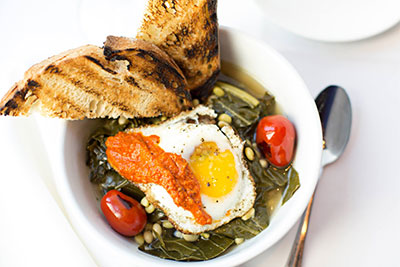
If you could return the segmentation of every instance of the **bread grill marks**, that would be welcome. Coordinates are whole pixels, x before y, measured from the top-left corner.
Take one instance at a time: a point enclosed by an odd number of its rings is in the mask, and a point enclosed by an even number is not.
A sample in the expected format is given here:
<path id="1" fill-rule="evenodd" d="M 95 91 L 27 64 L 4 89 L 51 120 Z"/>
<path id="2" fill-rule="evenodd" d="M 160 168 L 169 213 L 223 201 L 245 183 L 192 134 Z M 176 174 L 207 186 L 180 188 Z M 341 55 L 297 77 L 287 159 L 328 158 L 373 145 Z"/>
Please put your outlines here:
<path id="1" fill-rule="evenodd" d="M 30 102 L 36 97 L 31 93 L 40 87 L 40 84 L 33 80 L 28 80 L 25 86 L 19 90 L 20 83 L 16 83 L 4 97 L 0 102 L 0 115 L 14 115 L 14 111 L 18 109 L 25 111 L 24 104 L 25 101 L 28 97 Z"/>
<path id="2" fill-rule="evenodd" d="M 175 91 L 181 98 L 190 98 L 189 92 L 185 89 L 186 85 L 185 78 L 177 69 L 161 58 L 158 58 L 154 53 L 140 49 L 135 49 L 131 48 L 123 50 L 118 50 L 112 51 L 109 47 L 105 46 L 104 53 L 107 59 L 112 61 L 119 60 L 124 60 L 128 61 L 128 69 L 132 69 L 132 64 L 129 58 L 123 54 L 129 54 L 133 55 L 136 54 L 136 56 L 141 58 L 145 60 L 149 60 L 154 61 L 157 65 L 154 72 L 146 73 L 143 75 L 147 78 L 155 78 L 156 80 L 164 85 L 166 89 Z M 129 83 L 139 87 L 138 83 L 137 83 L 133 77 L 127 77 Z M 170 73 L 173 76 L 178 77 L 178 79 L 170 79 Z"/>
<path id="3" fill-rule="evenodd" d="M 166 90 L 172 91 L 179 99 L 180 104 L 186 109 L 191 106 L 191 96 L 187 89 L 187 82 L 182 72 L 173 60 L 164 52 L 154 45 L 141 40 L 137 40 L 123 37 L 108 36 L 106 42 L 105 41 L 104 54 L 109 61 L 126 60 L 128 63 L 128 68 L 134 69 L 140 71 L 139 65 L 155 65 L 151 70 L 144 70 L 140 80 L 144 83 L 162 84 Z M 131 76 L 130 82 L 138 85 L 138 82 Z"/>
<path id="4" fill-rule="evenodd" d="M 217 0 L 149 0 L 147 10 L 143 22 L 137 37 L 155 44 L 173 58 L 182 70 L 188 82 L 189 90 L 195 90 L 195 96 L 201 96 L 207 93 L 213 85 L 220 70 L 220 64 L 218 40 L 218 27 L 216 11 Z"/>
<path id="5" fill-rule="evenodd" d="M 90 56 L 86 55 L 85 57 L 89 60 L 96 64 L 104 70 L 110 73 L 115 75 L 116 74 L 118 73 L 110 69 L 105 67 L 96 59 Z"/>
<path id="6" fill-rule="evenodd" d="M 176 64 L 156 47 L 143 41 L 129 40 L 130 49 L 122 49 L 119 54 L 110 49 L 114 56 L 112 60 L 104 56 L 104 49 L 95 46 L 89 45 L 70 50 L 46 60 L 31 67 L 25 74 L 24 79 L 17 83 L 4 97 L 0 103 L 0 115 L 28 115 L 34 104 L 38 104 L 42 113 L 47 116 L 69 119 L 77 119 L 107 117 L 116 118 L 123 114 L 126 118 L 137 117 L 152 117 L 162 115 L 173 115 L 190 106 L 190 97 L 186 89 L 186 81 Z M 141 49 L 155 56 L 159 61 L 152 60 L 150 61 L 138 55 Z M 112 48 L 118 49 L 118 44 Z"/>
<path id="7" fill-rule="evenodd" d="M 59 69 L 55 66 L 51 64 L 49 65 L 45 68 L 45 72 L 54 73 L 59 73 Z"/>

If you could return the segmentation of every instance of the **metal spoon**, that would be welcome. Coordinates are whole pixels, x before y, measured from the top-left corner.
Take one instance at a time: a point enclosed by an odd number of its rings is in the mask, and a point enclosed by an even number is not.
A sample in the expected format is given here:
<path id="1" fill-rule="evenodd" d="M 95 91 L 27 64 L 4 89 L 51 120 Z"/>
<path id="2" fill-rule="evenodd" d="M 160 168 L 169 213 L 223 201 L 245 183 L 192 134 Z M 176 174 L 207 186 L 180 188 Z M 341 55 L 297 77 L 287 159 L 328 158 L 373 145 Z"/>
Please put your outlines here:
<path id="1" fill-rule="evenodd" d="M 323 90 L 317 97 L 315 101 L 319 112 L 322 126 L 324 141 L 324 149 L 322 153 L 322 161 L 321 174 L 323 167 L 336 161 L 342 154 L 347 144 L 349 139 L 352 120 L 352 115 L 350 99 L 344 89 L 338 86 L 332 85 Z M 308 205 L 301 219 L 294 244 L 291 251 L 287 265 L 289 267 L 300 267 L 302 263 L 302 259 L 305 241 L 307 233 L 309 222 L 315 191 L 310 200 Z"/>

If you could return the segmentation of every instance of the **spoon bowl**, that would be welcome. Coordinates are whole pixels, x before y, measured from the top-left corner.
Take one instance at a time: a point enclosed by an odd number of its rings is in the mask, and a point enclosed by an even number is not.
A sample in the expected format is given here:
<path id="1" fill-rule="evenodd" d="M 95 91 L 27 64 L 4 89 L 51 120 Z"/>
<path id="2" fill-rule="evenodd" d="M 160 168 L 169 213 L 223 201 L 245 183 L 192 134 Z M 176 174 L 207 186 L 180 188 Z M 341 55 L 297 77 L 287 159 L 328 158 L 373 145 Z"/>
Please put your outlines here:
<path id="1" fill-rule="evenodd" d="M 331 85 L 324 90 L 317 96 L 316 101 L 317 106 L 320 116 L 324 140 L 324 149 L 322 155 L 322 166 L 325 166 L 334 162 L 341 156 L 344 151 L 349 139 L 352 121 L 352 113 L 350 100 L 344 89 L 335 85 Z"/>

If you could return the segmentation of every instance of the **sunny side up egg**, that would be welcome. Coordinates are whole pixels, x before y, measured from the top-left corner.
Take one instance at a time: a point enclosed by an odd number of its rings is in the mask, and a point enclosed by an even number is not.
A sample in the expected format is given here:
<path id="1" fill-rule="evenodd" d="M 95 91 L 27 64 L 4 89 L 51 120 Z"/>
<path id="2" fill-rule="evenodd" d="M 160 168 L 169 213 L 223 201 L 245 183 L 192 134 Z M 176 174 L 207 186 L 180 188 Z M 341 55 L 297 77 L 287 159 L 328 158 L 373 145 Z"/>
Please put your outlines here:
<path id="1" fill-rule="evenodd" d="M 197 222 L 192 212 L 176 204 L 173 199 L 164 187 L 156 183 L 143 183 L 133 182 L 145 193 L 148 200 L 161 209 L 178 230 L 185 233 L 196 234 L 212 230 L 228 222 L 237 217 L 243 216 L 254 204 L 256 195 L 254 182 L 250 174 L 243 156 L 243 142 L 230 126 L 225 126 L 221 129 L 213 123 L 209 122 L 217 116 L 211 108 L 200 105 L 191 111 L 184 112 L 177 116 L 160 124 L 131 129 L 127 132 L 140 133 L 144 136 L 157 136 L 158 140 L 158 146 L 166 152 L 180 155 L 188 164 L 195 177 L 200 185 L 201 202 L 205 212 L 211 216 L 211 223 L 201 224 Z"/>

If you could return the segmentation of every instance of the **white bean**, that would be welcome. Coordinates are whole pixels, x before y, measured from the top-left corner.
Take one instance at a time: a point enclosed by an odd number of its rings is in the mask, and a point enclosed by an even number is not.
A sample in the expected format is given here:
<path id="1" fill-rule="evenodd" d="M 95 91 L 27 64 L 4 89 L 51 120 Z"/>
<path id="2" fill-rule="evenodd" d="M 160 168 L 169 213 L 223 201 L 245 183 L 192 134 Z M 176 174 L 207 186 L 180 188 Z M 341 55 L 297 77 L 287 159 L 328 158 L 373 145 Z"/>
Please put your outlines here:
<path id="1" fill-rule="evenodd" d="M 145 241 L 143 235 L 141 234 L 139 234 L 135 236 L 134 239 L 136 243 L 140 246 L 144 244 Z"/>
<path id="2" fill-rule="evenodd" d="M 170 222 L 167 220 L 162 222 L 162 226 L 167 229 L 172 229 L 174 227 L 171 222 Z"/>
<path id="3" fill-rule="evenodd" d="M 268 162 L 264 159 L 260 159 L 259 162 L 262 168 L 266 168 L 268 166 Z"/>
<path id="4" fill-rule="evenodd" d="M 153 225 L 152 230 L 157 234 L 161 236 L 162 232 L 162 230 L 161 226 L 157 223 L 156 223 L 154 224 Z"/>
<path id="5" fill-rule="evenodd" d="M 193 106 L 196 106 L 200 104 L 198 103 L 200 103 L 198 99 L 193 99 L 192 102 Z"/>
<path id="6" fill-rule="evenodd" d="M 244 242 L 244 238 L 235 238 L 235 240 L 234 240 L 237 245 L 238 245 Z"/>
<path id="7" fill-rule="evenodd" d="M 145 242 L 149 244 L 153 241 L 153 237 L 152 232 L 148 231 L 145 231 L 143 235 L 144 239 Z"/>
<path id="8" fill-rule="evenodd" d="M 201 233 L 201 236 L 205 239 L 209 239 L 210 235 L 209 233 Z"/>
<path id="9" fill-rule="evenodd" d="M 249 148 L 251 147 L 246 147 L 245 150 L 245 154 L 249 161 L 250 159 L 250 161 L 254 160 L 254 156 L 255 156 L 253 149 Z"/>
<path id="10" fill-rule="evenodd" d="M 150 203 L 148 201 L 146 197 L 144 197 L 140 200 L 142 201 L 140 202 L 142 206 L 147 207 L 148 207 Z"/>
<path id="11" fill-rule="evenodd" d="M 224 114 L 220 114 L 218 118 L 219 121 L 223 121 L 229 124 L 232 122 L 232 118 L 227 114 L 223 113 Z"/>
<path id="12" fill-rule="evenodd" d="M 192 242 L 196 241 L 198 239 L 199 235 L 183 234 L 183 237 L 185 241 Z"/>
<path id="13" fill-rule="evenodd" d="M 122 115 L 121 114 L 118 120 L 119 125 L 123 125 L 127 123 L 127 121 L 128 121 L 126 117 Z"/>
<path id="14" fill-rule="evenodd" d="M 213 93 L 217 96 L 221 97 L 224 96 L 225 93 L 223 89 L 218 86 L 215 86 L 213 90 Z"/>
<path id="15" fill-rule="evenodd" d="M 149 206 L 145 208 L 145 211 L 150 214 L 150 213 L 154 212 L 155 208 L 152 204 L 149 204 Z"/>
<path id="16" fill-rule="evenodd" d="M 183 238 L 183 234 L 179 231 L 177 229 L 174 233 L 174 236 L 178 238 Z"/>

